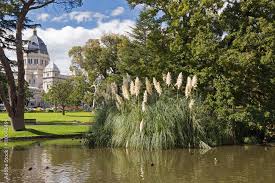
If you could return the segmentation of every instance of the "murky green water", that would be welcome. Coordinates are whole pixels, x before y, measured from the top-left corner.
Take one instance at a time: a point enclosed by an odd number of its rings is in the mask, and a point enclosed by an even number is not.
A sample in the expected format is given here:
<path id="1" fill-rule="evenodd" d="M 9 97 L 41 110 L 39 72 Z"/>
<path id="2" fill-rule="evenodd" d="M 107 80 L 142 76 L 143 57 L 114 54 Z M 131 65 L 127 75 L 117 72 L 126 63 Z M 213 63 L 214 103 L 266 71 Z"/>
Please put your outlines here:
<path id="1" fill-rule="evenodd" d="M 9 174 L 10 182 L 19 183 L 80 183 L 103 182 L 167 182 L 175 183 L 179 182 L 194 183 L 214 183 L 218 182 L 225 183 L 230 183 L 234 182 L 239 183 L 243 182 L 252 183 L 275 183 L 275 148 L 269 148 L 258 146 L 228 146 L 216 148 L 206 152 L 195 150 L 188 151 L 183 149 L 150 152 L 146 151 L 127 151 L 123 149 L 89 149 L 81 146 L 75 141 L 68 141 L 64 144 L 75 144 L 70 146 L 64 145 L 63 141 L 32 142 L 20 147 L 11 145 L 9 151 Z M 0 174 L 0 182 L 4 182 L 3 169 L 3 151 L 0 156 L 1 161 L 0 166 L 1 170 Z M 213 161 L 216 157 L 217 161 Z M 32 166 L 32 170 L 28 169 Z M 50 168 L 46 169 L 47 165 Z"/>

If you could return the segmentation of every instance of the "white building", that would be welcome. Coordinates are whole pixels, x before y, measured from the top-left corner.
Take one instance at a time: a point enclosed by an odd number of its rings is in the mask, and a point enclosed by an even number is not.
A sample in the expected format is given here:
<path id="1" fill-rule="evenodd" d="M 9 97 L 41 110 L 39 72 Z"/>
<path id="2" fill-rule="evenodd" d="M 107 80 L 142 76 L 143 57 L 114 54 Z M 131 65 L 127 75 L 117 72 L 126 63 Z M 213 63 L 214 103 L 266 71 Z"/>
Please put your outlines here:
<path id="1" fill-rule="evenodd" d="M 33 96 L 30 100 L 28 106 L 33 107 L 42 106 L 41 100 L 41 96 L 43 92 L 48 92 L 53 83 L 57 81 L 66 79 L 70 76 L 65 75 L 61 75 L 59 68 L 51 61 L 48 53 L 46 45 L 40 37 L 38 37 L 36 29 L 34 29 L 33 34 L 28 40 L 28 42 L 25 48 L 24 59 L 25 67 L 24 65 L 25 71 L 25 79 L 28 83 Z"/>

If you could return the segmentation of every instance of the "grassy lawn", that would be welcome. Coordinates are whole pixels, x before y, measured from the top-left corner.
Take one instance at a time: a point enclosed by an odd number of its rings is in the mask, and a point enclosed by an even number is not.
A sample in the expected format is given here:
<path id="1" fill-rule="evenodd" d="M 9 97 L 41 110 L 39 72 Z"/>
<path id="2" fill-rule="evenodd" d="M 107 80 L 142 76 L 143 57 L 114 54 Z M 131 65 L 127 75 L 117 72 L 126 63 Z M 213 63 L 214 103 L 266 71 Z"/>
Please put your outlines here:
<path id="1" fill-rule="evenodd" d="M 14 132 L 11 127 L 9 127 L 8 136 L 9 138 L 22 137 L 32 137 L 43 136 L 62 135 L 71 135 L 75 134 L 84 133 L 88 131 L 89 130 L 89 126 L 87 125 L 27 125 L 26 128 L 27 128 L 26 131 L 22 131 Z M 4 138 L 4 131 L 3 126 L 0 126 L 0 138 Z"/>
<path id="2" fill-rule="evenodd" d="M 43 112 L 39 112 L 37 113 L 25 113 L 25 119 L 36 119 L 37 122 L 45 123 L 61 123 L 72 122 L 74 121 L 83 123 L 88 122 L 92 122 L 93 120 L 94 115 L 92 113 L 88 112 L 66 112 L 66 115 L 63 116 L 61 112 L 48 112 L 50 113 Z M 6 113 L 0 113 L 0 121 L 5 121 L 9 120 L 8 114 Z"/>

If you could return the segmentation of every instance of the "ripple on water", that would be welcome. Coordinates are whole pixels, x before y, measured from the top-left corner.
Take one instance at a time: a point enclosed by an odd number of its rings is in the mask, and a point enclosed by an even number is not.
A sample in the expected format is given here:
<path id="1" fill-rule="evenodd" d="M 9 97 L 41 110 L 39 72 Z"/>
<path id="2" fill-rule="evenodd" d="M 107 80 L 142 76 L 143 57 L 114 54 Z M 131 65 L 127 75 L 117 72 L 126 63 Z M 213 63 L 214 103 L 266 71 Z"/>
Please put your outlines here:
<path id="1" fill-rule="evenodd" d="M 181 149 L 158 151 L 149 152 L 147 151 L 135 151 L 119 149 L 90 149 L 77 146 L 48 145 L 39 147 L 34 145 L 18 149 L 14 148 L 9 150 L 10 161 L 9 164 L 9 169 L 10 182 L 19 183 L 28 183 L 32 182 L 39 183 L 57 183 L 73 183 L 106 182 L 165 182 L 169 183 L 180 182 L 185 182 L 192 183 L 199 182 L 206 183 L 221 182 L 225 183 L 238 182 L 247 182 L 252 183 L 257 182 L 270 183 L 274 183 L 275 177 L 275 148 L 268 148 L 268 150 L 260 146 L 227 146 L 212 149 L 206 152 L 195 150 L 190 150 Z M 0 182 L 3 182 L 3 176 L 0 176 Z M 2 164 L 0 164 L 1 171 L 3 169 Z M 3 160 L 3 153 L 0 156 Z M 33 170 L 28 170 L 31 166 Z"/>

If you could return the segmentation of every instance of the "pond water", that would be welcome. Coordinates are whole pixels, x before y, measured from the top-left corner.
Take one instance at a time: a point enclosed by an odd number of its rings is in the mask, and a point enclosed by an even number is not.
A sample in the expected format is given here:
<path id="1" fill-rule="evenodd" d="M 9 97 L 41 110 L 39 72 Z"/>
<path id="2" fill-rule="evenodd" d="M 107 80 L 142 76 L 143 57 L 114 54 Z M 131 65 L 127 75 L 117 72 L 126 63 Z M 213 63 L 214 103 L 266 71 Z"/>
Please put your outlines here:
<path id="1" fill-rule="evenodd" d="M 20 183 L 76 183 L 107 182 L 151 182 L 161 182 L 174 183 L 178 182 L 195 183 L 230 183 L 234 182 L 239 183 L 243 182 L 250 183 L 275 183 L 275 147 L 249 146 L 225 146 L 216 148 L 206 151 L 182 149 L 158 151 L 136 151 L 121 149 L 91 149 L 84 147 L 79 144 L 79 140 L 73 140 L 62 140 L 30 142 L 23 144 L 9 145 L 9 182 Z M 4 182 L 3 163 L 4 155 L 3 151 L 0 156 L 0 182 Z"/>

